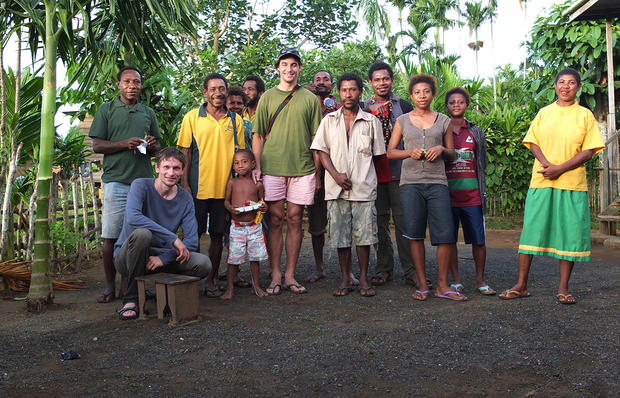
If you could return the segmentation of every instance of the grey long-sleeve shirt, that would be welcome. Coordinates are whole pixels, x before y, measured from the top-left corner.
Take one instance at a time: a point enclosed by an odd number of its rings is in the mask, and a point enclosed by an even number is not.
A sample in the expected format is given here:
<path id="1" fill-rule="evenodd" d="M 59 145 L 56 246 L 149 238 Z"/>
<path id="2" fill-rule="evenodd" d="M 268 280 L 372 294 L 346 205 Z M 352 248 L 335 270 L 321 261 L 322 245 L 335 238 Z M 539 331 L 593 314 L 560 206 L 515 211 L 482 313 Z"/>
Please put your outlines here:
<path id="1" fill-rule="evenodd" d="M 198 246 L 197 224 L 195 217 L 193 200 L 190 194 L 183 189 L 179 188 L 175 197 L 169 200 L 163 198 L 156 190 L 154 184 L 154 178 L 141 178 L 133 181 L 128 194 L 125 214 L 121 233 L 115 245 L 114 255 L 116 256 L 121 246 L 134 230 L 142 228 L 150 230 L 153 236 L 151 246 L 159 248 L 171 248 L 159 256 L 164 265 L 174 262 L 177 256 L 176 251 L 171 245 L 177 238 L 176 232 L 181 225 L 184 236 L 183 242 L 190 251 L 195 251 Z"/>

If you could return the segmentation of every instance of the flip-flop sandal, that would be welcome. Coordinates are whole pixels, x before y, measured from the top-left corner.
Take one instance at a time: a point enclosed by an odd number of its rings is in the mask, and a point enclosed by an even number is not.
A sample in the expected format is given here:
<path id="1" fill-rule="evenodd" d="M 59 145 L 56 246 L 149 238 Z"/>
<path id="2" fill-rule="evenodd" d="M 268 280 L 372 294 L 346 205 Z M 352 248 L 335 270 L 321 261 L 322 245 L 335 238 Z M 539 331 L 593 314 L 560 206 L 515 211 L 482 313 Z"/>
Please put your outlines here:
<path id="1" fill-rule="evenodd" d="M 219 287 L 216 287 L 211 289 L 207 288 L 205 290 L 205 296 L 208 298 L 217 298 L 221 296 L 222 296 L 223 293 Z"/>
<path id="2" fill-rule="evenodd" d="M 450 284 L 450 288 L 458 292 L 458 293 L 462 293 L 463 288 L 464 290 L 464 285 L 460 283 Z"/>
<path id="3" fill-rule="evenodd" d="M 326 275 L 324 274 L 318 275 L 314 274 L 304 279 L 304 282 L 309 283 L 314 283 L 326 278 Z"/>
<path id="4" fill-rule="evenodd" d="M 118 316 L 120 320 L 129 320 L 138 318 L 138 311 L 137 307 L 125 307 L 116 311 Z M 123 316 L 124 313 L 129 311 L 133 311 L 135 315 L 129 316 Z"/>
<path id="5" fill-rule="evenodd" d="M 496 292 L 487 285 L 485 285 L 476 289 L 478 293 L 479 293 L 483 295 L 491 296 L 496 294 Z"/>
<path id="6" fill-rule="evenodd" d="M 283 289 L 291 291 L 292 293 L 299 294 L 303 294 L 307 293 L 307 289 L 303 286 L 299 284 L 292 284 L 288 285 L 284 285 Z M 293 287 L 297 289 L 297 290 L 290 289 Z"/>
<path id="7" fill-rule="evenodd" d="M 576 304 L 577 302 L 573 295 L 569 293 L 565 294 L 563 293 L 559 293 L 556 295 L 556 299 L 557 297 L 559 303 L 567 305 Z"/>
<path id="8" fill-rule="evenodd" d="M 405 278 L 405 282 L 406 284 L 414 287 L 418 287 L 418 284 L 416 280 L 412 278 Z M 430 288 L 428 289 L 432 289 L 432 282 L 428 279 L 426 279 L 427 285 Z"/>
<path id="9" fill-rule="evenodd" d="M 234 282 L 234 286 L 240 288 L 248 288 L 252 286 L 250 282 L 240 279 L 239 279 Z"/>
<path id="10" fill-rule="evenodd" d="M 273 286 L 269 286 L 265 291 L 266 291 L 268 295 L 272 296 L 276 296 L 281 294 L 282 292 L 282 286 L 279 284 L 277 284 Z M 277 288 L 277 292 L 276 290 Z"/>
<path id="11" fill-rule="evenodd" d="M 392 274 L 388 272 L 384 272 L 382 273 L 378 273 L 374 275 L 371 279 L 371 283 L 376 286 L 380 286 L 392 280 Z M 387 276 L 382 276 L 382 274 L 387 274 Z"/>
<path id="12" fill-rule="evenodd" d="M 112 302 L 115 298 L 115 296 L 113 292 L 106 292 L 104 291 L 101 295 L 96 298 L 97 303 L 108 303 Z"/>
<path id="13" fill-rule="evenodd" d="M 339 287 L 338 289 L 334 290 L 333 295 L 334 296 L 338 297 L 342 297 L 347 295 L 356 289 L 352 288 L 354 287 Z"/>
<path id="14" fill-rule="evenodd" d="M 460 293 L 456 291 L 450 291 L 450 290 L 440 294 L 435 293 L 435 297 L 438 298 L 446 299 L 454 301 L 466 301 L 467 299 Z M 458 297 L 464 297 L 461 299 L 452 297 L 451 295 L 455 295 Z"/>
<path id="15" fill-rule="evenodd" d="M 430 291 L 428 290 L 424 291 L 416 290 L 414 294 L 412 296 L 415 300 L 422 301 L 426 301 L 428 298 L 430 294 Z M 416 294 L 422 297 L 423 298 L 418 298 L 417 299 Z"/>
<path id="16" fill-rule="evenodd" d="M 529 297 L 532 295 L 527 291 L 523 292 L 516 290 L 507 290 L 505 291 L 499 295 L 499 298 L 506 300 Z"/>
<path id="17" fill-rule="evenodd" d="M 372 297 L 376 295 L 376 291 L 375 291 L 374 287 L 370 286 L 370 287 L 363 288 L 359 288 L 360 296 L 365 297 Z"/>

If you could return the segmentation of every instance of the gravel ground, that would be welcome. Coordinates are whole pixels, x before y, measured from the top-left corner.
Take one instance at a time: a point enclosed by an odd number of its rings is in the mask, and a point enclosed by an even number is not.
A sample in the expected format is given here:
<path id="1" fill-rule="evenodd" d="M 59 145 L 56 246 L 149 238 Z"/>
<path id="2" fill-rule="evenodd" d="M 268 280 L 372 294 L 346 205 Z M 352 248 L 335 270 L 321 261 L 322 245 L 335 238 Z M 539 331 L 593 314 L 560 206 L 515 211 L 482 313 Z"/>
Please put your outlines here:
<path id="1" fill-rule="evenodd" d="M 0 366 L 0 397 L 45 396 L 313 396 L 347 397 L 394 396 L 442 397 L 452 395 L 472 397 L 500 396 L 529 397 L 594 397 L 617 396 L 620 387 L 618 347 L 618 285 L 620 270 L 619 251 L 595 246 L 592 262 L 576 267 L 570 286 L 580 303 L 573 306 L 559 305 L 554 296 L 559 277 L 557 261 L 547 258 L 535 258 L 529 286 L 532 297 L 507 302 L 473 293 L 475 277 L 468 247 L 460 246 L 461 270 L 469 301 L 463 304 L 434 298 L 422 303 L 411 299 L 412 287 L 404 285 L 398 272 L 394 281 L 378 288 L 376 298 L 363 298 L 356 292 L 337 299 L 330 294 L 339 281 L 336 254 L 327 248 L 328 279 L 309 286 L 306 296 L 285 292 L 280 296 L 260 299 L 249 294 L 249 289 L 238 289 L 232 302 L 201 298 L 201 323 L 174 328 L 154 318 L 146 321 L 119 321 L 113 312 L 121 304 L 94 304 L 103 278 L 99 263 L 79 276 L 90 283 L 87 289 L 77 292 L 57 292 L 56 302 L 44 315 L 26 314 L 23 302 L 13 300 L 15 294 L 0 300 L 2 352 Z M 498 291 L 511 287 L 516 280 L 515 232 L 490 231 L 486 281 Z M 314 266 L 309 239 L 305 238 L 298 268 L 301 280 Z M 427 267 L 431 280 L 437 280 L 433 249 L 427 248 Z M 58 355 L 66 349 L 80 352 L 80 360 L 61 362 Z M 262 276 L 262 286 L 268 285 L 267 275 Z M 249 278 L 247 266 L 242 275 Z"/>

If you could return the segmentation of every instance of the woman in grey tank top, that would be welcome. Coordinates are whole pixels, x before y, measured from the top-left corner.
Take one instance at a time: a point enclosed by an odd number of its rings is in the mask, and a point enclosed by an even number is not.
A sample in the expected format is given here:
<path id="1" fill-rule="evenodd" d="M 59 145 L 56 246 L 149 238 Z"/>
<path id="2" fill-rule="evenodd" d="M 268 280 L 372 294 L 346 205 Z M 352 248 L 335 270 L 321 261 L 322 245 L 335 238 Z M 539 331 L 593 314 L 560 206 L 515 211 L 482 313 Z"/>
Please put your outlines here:
<path id="1" fill-rule="evenodd" d="M 436 90 L 435 77 L 424 74 L 412 76 L 409 85 L 409 93 L 415 106 L 414 110 L 399 117 L 396 122 L 388 146 L 387 153 L 388 159 L 403 159 L 400 183 L 400 195 L 403 213 L 403 236 L 409 239 L 414 263 L 419 283 L 419 289 L 412 295 L 415 300 L 425 301 L 431 293 L 425 277 L 425 242 L 427 221 L 430 229 L 431 244 L 437 247 L 438 279 L 435 296 L 456 301 L 463 301 L 467 298 L 458 292 L 451 290 L 448 285 L 448 273 L 451 256 L 455 247 L 456 239 L 453 234 L 453 224 L 448 186 L 445 171 L 444 159 L 450 160 L 454 159 L 453 138 L 448 128 L 450 121 L 450 117 L 429 109 Z M 400 151 L 397 147 L 402 138 L 405 148 Z"/>

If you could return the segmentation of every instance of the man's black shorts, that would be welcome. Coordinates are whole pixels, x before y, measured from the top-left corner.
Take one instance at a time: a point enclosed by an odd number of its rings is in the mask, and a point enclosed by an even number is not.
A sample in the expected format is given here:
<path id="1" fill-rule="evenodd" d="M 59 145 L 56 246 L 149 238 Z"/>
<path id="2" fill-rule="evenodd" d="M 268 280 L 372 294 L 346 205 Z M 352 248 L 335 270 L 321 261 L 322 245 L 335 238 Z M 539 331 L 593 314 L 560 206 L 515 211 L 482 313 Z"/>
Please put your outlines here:
<path id="1" fill-rule="evenodd" d="M 199 235 L 207 231 L 207 219 L 209 226 L 209 234 L 223 234 L 227 232 L 229 228 L 229 214 L 224 205 L 224 199 L 205 199 L 203 200 L 194 198 L 195 212 L 198 228 L 198 233 Z"/>

